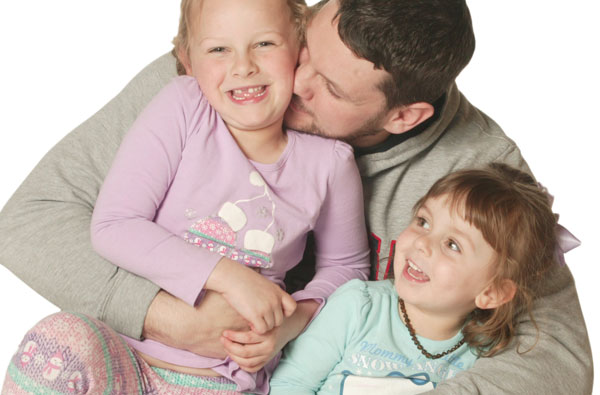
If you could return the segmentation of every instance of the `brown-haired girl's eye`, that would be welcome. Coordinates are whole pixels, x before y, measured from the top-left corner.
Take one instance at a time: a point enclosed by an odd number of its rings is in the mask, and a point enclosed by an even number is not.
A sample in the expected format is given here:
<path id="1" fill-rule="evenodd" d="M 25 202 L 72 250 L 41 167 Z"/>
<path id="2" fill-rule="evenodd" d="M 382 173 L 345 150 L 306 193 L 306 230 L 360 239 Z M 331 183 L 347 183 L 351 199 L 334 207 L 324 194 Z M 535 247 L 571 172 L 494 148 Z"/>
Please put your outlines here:
<path id="1" fill-rule="evenodd" d="M 460 246 L 454 240 L 450 239 L 446 242 L 446 243 L 449 249 L 453 251 L 460 252 L 461 252 Z"/>
<path id="2" fill-rule="evenodd" d="M 426 229 L 429 229 L 429 224 L 425 218 L 421 217 L 416 217 L 416 222 L 419 227 L 422 227 Z"/>

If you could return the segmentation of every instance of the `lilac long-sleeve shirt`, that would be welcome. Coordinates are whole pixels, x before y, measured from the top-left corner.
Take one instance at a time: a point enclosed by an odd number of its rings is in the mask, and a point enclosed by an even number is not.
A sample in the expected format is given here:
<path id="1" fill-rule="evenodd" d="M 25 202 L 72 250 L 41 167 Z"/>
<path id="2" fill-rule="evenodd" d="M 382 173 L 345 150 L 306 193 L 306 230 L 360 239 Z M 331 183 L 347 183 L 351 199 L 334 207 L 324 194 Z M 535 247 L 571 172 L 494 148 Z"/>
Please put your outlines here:
<path id="1" fill-rule="evenodd" d="M 287 147 L 276 163 L 260 164 L 245 157 L 218 114 L 207 102 L 194 77 L 177 77 L 157 95 L 136 121 L 124 139 L 97 199 L 92 221 L 92 242 L 98 253 L 122 268 L 147 278 L 190 305 L 197 303 L 208 277 L 222 256 L 259 268 L 263 275 L 282 286 L 285 273 L 301 261 L 308 231 L 314 231 L 316 243 L 316 275 L 306 287 L 292 296 L 297 300 L 315 299 L 322 303 L 339 286 L 353 278 L 367 279 L 369 269 L 368 252 L 360 177 L 354 161 L 351 147 L 344 143 L 287 130 Z M 204 357 L 150 340 L 139 341 L 127 338 L 128 342 L 141 352 L 177 365 L 212 369 L 239 384 L 238 390 L 268 391 L 268 377 L 276 361 L 256 374 L 244 372 L 230 359 L 221 360 Z"/>

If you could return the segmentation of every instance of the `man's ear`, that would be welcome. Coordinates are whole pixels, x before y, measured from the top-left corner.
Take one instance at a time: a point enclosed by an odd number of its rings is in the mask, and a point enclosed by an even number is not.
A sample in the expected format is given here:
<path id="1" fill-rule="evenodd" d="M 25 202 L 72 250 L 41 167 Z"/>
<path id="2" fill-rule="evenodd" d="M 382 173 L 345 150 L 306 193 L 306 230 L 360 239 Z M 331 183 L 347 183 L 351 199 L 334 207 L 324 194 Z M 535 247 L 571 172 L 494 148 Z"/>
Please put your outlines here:
<path id="1" fill-rule="evenodd" d="M 192 75 L 192 71 L 191 64 L 189 57 L 188 51 L 184 50 L 183 48 L 179 48 L 177 51 L 177 57 L 181 63 L 184 67 L 186 72 L 186 75 Z"/>
<path id="2" fill-rule="evenodd" d="M 384 124 L 383 129 L 392 134 L 400 134 L 412 129 L 429 118 L 434 114 L 434 109 L 431 104 L 423 102 L 419 102 L 403 106 L 401 106 L 391 110 L 388 114 L 388 118 Z"/>
<path id="3" fill-rule="evenodd" d="M 510 301 L 514 298 L 516 291 L 516 285 L 511 279 L 504 279 L 499 286 L 495 284 L 490 284 L 476 297 L 475 302 L 476 306 L 480 309 L 491 309 L 496 308 Z"/>

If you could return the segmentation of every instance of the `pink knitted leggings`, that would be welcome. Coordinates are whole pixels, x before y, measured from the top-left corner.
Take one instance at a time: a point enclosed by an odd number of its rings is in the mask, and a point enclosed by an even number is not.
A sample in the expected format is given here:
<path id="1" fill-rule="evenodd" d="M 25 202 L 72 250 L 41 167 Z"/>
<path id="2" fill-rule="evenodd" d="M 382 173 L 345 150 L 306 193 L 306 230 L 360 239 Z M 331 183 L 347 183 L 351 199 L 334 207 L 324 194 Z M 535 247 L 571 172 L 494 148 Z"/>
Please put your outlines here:
<path id="1" fill-rule="evenodd" d="M 11 359 L 2 390 L 2 395 L 9 394 L 178 394 L 236 394 L 236 385 L 227 379 L 188 375 L 162 369 L 152 368 L 133 351 L 116 332 L 100 321 L 78 314 L 61 312 L 43 319 L 26 334 L 16 353 Z"/>

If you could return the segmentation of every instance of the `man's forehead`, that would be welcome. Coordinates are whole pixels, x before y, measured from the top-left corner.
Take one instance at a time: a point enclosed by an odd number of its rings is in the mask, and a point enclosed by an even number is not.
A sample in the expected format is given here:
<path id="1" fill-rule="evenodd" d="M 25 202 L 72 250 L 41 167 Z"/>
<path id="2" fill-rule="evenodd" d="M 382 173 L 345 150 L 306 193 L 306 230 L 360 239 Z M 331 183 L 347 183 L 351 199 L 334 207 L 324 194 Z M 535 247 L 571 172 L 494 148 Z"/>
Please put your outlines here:
<path id="1" fill-rule="evenodd" d="M 338 7 L 337 1 L 330 0 L 314 14 L 307 28 L 307 37 L 306 44 L 311 60 L 311 64 L 317 73 L 327 80 L 336 85 L 345 93 L 352 98 L 353 103 L 372 100 L 374 94 L 382 94 L 378 87 L 380 82 L 389 74 L 385 71 L 377 69 L 371 61 L 357 57 L 340 38 L 338 30 L 338 19 L 336 18 Z"/>

